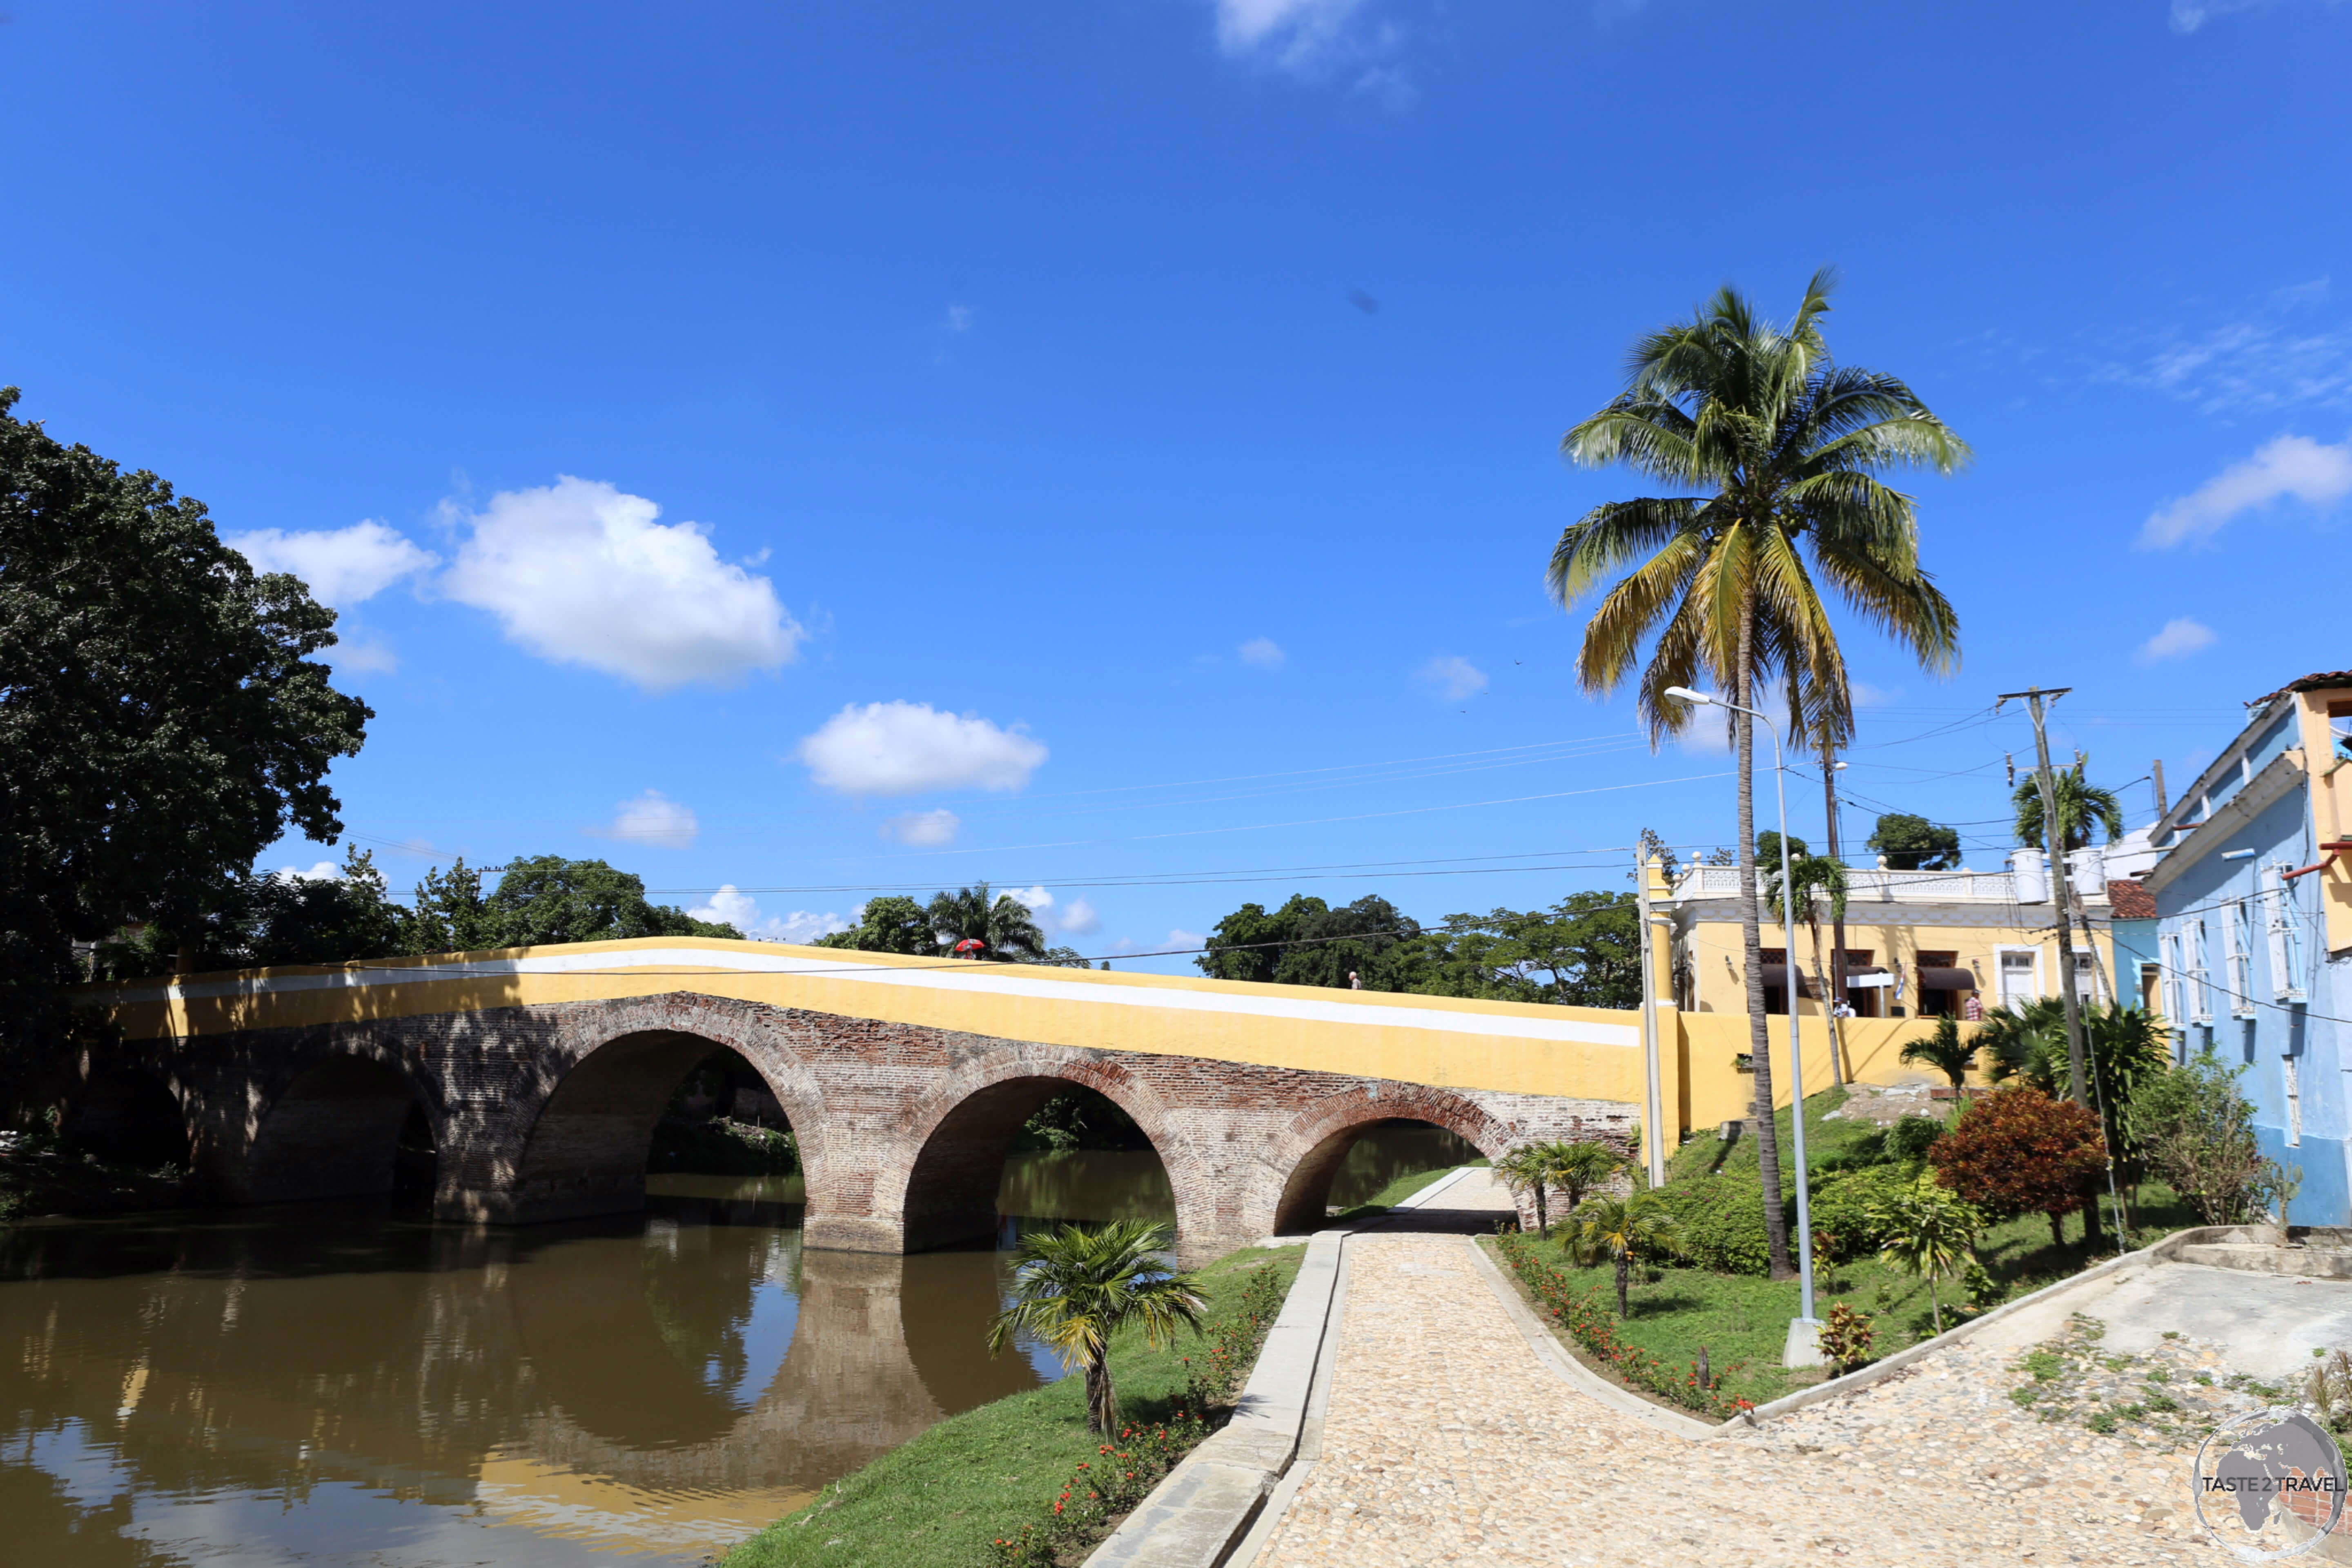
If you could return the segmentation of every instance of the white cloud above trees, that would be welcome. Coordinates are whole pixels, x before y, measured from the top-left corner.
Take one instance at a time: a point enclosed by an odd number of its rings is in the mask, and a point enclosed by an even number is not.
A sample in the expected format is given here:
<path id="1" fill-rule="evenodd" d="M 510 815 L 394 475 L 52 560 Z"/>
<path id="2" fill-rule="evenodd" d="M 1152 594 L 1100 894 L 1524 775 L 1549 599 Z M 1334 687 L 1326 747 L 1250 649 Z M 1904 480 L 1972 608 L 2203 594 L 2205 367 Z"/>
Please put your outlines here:
<path id="1" fill-rule="evenodd" d="M 837 913 L 794 910 L 780 917 L 764 916 L 755 898 L 730 884 L 721 886 L 704 904 L 686 911 L 695 920 L 731 925 L 751 940 L 809 944 L 820 937 L 849 928 L 851 922 Z"/>
<path id="2" fill-rule="evenodd" d="M 942 847 L 952 843 L 960 831 L 961 820 L 953 811 L 940 808 L 928 811 L 905 813 L 884 821 L 877 835 L 886 840 L 911 847 Z"/>
<path id="3" fill-rule="evenodd" d="M 693 682 L 726 684 L 754 671 L 772 671 L 795 658 L 805 631 L 782 608 L 771 580 L 719 557 L 703 525 L 690 521 L 663 525 L 657 504 L 604 483 L 562 475 L 553 485 L 498 494 L 478 513 L 445 505 L 445 515 L 470 531 L 437 586 L 449 598 L 492 614 L 510 641 L 552 662 L 583 665 L 660 692 Z"/>
<path id="4" fill-rule="evenodd" d="M 341 610 L 365 602 L 403 579 L 431 569 L 439 559 L 382 521 L 366 520 L 341 529 L 290 531 L 270 529 L 224 535 L 223 542 L 245 556 L 257 573 L 289 573 L 301 579 L 318 602 Z"/>
<path id="5" fill-rule="evenodd" d="M 1270 669 L 1281 668 L 1286 661 L 1286 651 L 1270 638 L 1260 637 L 1243 643 L 1238 649 L 1238 656 L 1243 663 L 1259 668 Z"/>
<path id="6" fill-rule="evenodd" d="M 1002 791 L 1019 790 L 1048 756 L 1046 747 L 1017 728 L 1004 729 L 983 718 L 939 710 L 927 704 L 897 700 L 846 706 L 798 744 L 794 755 L 809 768 L 814 782 L 824 789 L 851 796 L 895 796 L 960 788 Z"/>
<path id="7" fill-rule="evenodd" d="M 668 798 L 656 790 L 647 789 L 643 795 L 617 805 L 611 824 L 595 831 L 599 836 L 625 842 L 657 847 L 684 849 L 692 846 L 698 837 L 698 821 L 691 807 Z"/>
<path id="8" fill-rule="evenodd" d="M 1423 686 L 1450 700 L 1461 700 L 1483 691 L 1488 684 L 1488 677 L 1465 658 L 1458 656 L 1442 656 L 1432 659 L 1418 671 L 1417 678 Z"/>
<path id="9" fill-rule="evenodd" d="M 2138 542 L 2143 547 L 2162 549 L 2210 538 L 2236 518 L 2290 496 L 2315 507 L 2326 507 L 2352 494 L 2352 440 L 2332 446 L 2316 442 L 2304 436 L 2280 436 L 2257 450 L 2250 459 L 2231 466 L 2186 496 L 2165 503 L 2147 518 Z"/>
<path id="10" fill-rule="evenodd" d="M 2168 620 L 2162 628 L 2140 646 L 2135 656 L 2137 662 L 2145 665 L 2189 657 L 2211 646 L 2219 639 L 2210 628 L 2189 616 Z"/>

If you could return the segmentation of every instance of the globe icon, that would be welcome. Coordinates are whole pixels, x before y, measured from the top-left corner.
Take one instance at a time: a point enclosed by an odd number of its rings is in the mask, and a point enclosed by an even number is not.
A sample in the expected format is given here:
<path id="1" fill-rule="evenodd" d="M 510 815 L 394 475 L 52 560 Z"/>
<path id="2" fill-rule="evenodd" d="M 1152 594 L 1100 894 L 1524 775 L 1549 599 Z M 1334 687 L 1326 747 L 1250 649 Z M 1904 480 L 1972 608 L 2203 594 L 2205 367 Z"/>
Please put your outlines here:
<path id="1" fill-rule="evenodd" d="M 2198 1450 L 2193 1475 L 2195 1510 L 2201 1523 L 2216 1542 L 2245 1562 L 2275 1562 L 2315 1551 L 2343 1518 L 2347 1483 L 2346 1463 L 2337 1444 L 2326 1429 L 2300 1410 L 2273 1408 L 2237 1417 L 2217 1429 Z"/>

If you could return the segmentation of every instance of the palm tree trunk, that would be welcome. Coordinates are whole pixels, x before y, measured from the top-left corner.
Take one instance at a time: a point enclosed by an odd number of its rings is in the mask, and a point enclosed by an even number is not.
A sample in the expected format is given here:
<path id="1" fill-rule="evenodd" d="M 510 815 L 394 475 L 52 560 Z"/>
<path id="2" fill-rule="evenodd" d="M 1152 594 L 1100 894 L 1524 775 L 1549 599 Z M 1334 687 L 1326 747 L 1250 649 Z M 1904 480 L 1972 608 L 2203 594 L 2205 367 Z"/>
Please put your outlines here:
<path id="1" fill-rule="evenodd" d="M 1621 1250 L 1616 1259 L 1615 1277 L 1616 1292 L 1619 1300 L 1621 1322 L 1629 1316 L 1628 1299 L 1630 1267 L 1630 1253 Z"/>
<path id="2" fill-rule="evenodd" d="M 1539 1180 L 1535 1184 L 1535 1198 L 1538 1213 L 1539 1234 L 1544 1240 L 1549 1240 L 1549 1227 L 1546 1197 L 1546 1184 Z"/>
<path id="3" fill-rule="evenodd" d="M 1940 1308 L 1936 1287 L 1937 1283 L 1937 1276 L 1935 1271 L 1931 1269 L 1927 1277 L 1931 1300 L 1931 1321 L 1934 1334 L 1940 1335 Z"/>
<path id="4" fill-rule="evenodd" d="M 1769 1018 L 1765 1008 L 1755 842 L 1753 773 L 1753 721 L 1741 709 L 1750 706 L 1755 605 L 1752 587 L 1744 594 L 1738 626 L 1733 692 L 1738 789 L 1737 811 L 1738 894 L 1750 1028 L 1759 1173 L 1771 1279 L 1785 1279 L 1794 1275 L 1782 1197 L 1780 1153 L 1775 1123 Z"/>
<path id="5" fill-rule="evenodd" d="M 1090 1431 L 1108 1436 L 1115 1427 L 1117 1403 L 1106 1354 L 1098 1356 L 1086 1366 L 1086 1391 Z"/>

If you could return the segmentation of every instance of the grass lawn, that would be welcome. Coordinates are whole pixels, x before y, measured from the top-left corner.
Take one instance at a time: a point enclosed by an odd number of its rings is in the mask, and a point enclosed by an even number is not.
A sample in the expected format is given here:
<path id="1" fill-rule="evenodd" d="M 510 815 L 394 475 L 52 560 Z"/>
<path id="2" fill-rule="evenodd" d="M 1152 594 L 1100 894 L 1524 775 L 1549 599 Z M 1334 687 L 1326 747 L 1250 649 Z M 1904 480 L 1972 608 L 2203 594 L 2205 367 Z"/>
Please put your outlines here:
<path id="1" fill-rule="evenodd" d="M 1081 1461 L 1095 1458 L 1098 1441 L 1086 1430 L 1082 1379 L 1074 1375 L 1042 1388 L 1005 1398 L 948 1419 L 824 1489 L 818 1501 L 777 1521 L 723 1558 L 725 1568 L 769 1568 L 821 1563 L 829 1568 L 968 1568 L 983 1561 L 988 1542 L 1037 1519 Z M 1110 1362 L 1125 1422 L 1149 1424 L 1164 1415 L 1187 1382 L 1181 1359 L 1202 1342 L 1186 1341 L 1171 1352 L 1150 1352 L 1130 1334 L 1114 1341 Z M 1286 1289 L 1303 1260 L 1304 1247 L 1243 1249 L 1199 1270 L 1213 1321 L 1254 1270 L 1274 1269 Z"/>
<path id="2" fill-rule="evenodd" d="M 1399 1176 L 1368 1200 L 1334 1216 L 1339 1219 L 1357 1219 L 1370 1217 L 1383 1213 L 1457 1170 L 1469 1167 L 1451 1166 L 1433 1171 L 1415 1173 Z M 1486 1167 L 1490 1162 L 1481 1159 L 1470 1163 L 1471 1167 Z"/>
<path id="3" fill-rule="evenodd" d="M 1789 1321 L 1799 1314 L 1799 1283 L 1670 1266 L 1648 1271 L 1632 1289 L 1624 1339 L 1678 1366 L 1695 1359 L 1703 1346 L 1726 1388 L 1759 1405 L 1822 1378 L 1821 1370 L 1787 1371 L 1780 1365 Z M 1930 1336 L 1933 1329 L 1925 1281 L 1887 1268 L 1873 1255 L 1816 1274 L 1816 1311 L 1823 1319 L 1838 1301 L 1871 1317 L 1878 1331 L 1873 1352 L 1881 1357 Z M 1987 1227 L 1976 1256 L 2011 1298 L 2029 1293 L 2115 1254 L 2113 1211 L 2101 1198 L 2105 1246 L 2095 1255 L 2084 1252 L 2079 1217 L 2068 1221 L 2066 1248 L 2053 1247 L 2046 1217 L 2032 1214 Z M 1742 1136 L 1728 1151 L 1709 1136 L 1678 1150 L 1669 1164 L 1669 1184 L 1700 1178 L 1714 1169 L 1756 1180 L 1755 1139 Z M 1806 1106 L 1809 1163 L 1817 1165 L 1876 1131 L 1869 1123 L 1820 1120 L 1843 1100 L 1834 1089 L 1809 1100 Z M 2145 1247 L 2172 1231 L 2202 1222 L 2168 1189 L 2153 1182 L 2142 1185 L 2130 1247 Z M 1559 1241 L 1539 1245 L 1543 1258 L 1596 1293 L 1614 1311 L 1614 1266 L 1578 1268 Z M 1965 1301 L 1956 1280 L 1938 1284 L 1948 1330 L 1958 1321 L 1953 1308 Z M 1786 1152 L 1790 1128 L 1790 1113 L 1776 1117 Z M 1793 1192 L 1793 1173 L 1783 1184 Z"/>

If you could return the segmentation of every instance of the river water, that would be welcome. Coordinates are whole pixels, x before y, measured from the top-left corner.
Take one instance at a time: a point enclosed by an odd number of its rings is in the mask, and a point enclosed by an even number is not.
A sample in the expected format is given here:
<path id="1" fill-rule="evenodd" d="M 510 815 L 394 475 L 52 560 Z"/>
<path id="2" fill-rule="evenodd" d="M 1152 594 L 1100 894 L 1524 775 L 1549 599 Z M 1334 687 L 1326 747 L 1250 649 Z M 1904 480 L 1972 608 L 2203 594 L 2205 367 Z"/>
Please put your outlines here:
<path id="1" fill-rule="evenodd" d="M 1000 1247 L 889 1257 L 802 1249 L 798 1180 L 656 1175 L 644 1215 L 515 1230 L 437 1226 L 373 1205 L 318 1205 L 22 1226 L 0 1230 L 0 1561 L 79 1568 L 173 1564 L 358 1565 L 378 1568 L 697 1563 L 807 1500 L 817 1489 L 946 1416 L 1060 1375 L 1054 1353 L 1032 1342 L 992 1359 L 982 1341 L 1005 1289 L 1007 1248 L 1031 1220 L 1173 1217 L 1166 1175 L 1149 1152 L 1014 1155 L 1000 1189 Z M 1464 1146 L 1430 1128 L 1371 1132 L 1343 1166 L 1332 1203 L 1359 1203 L 1397 1173 L 1460 1159 Z"/>

